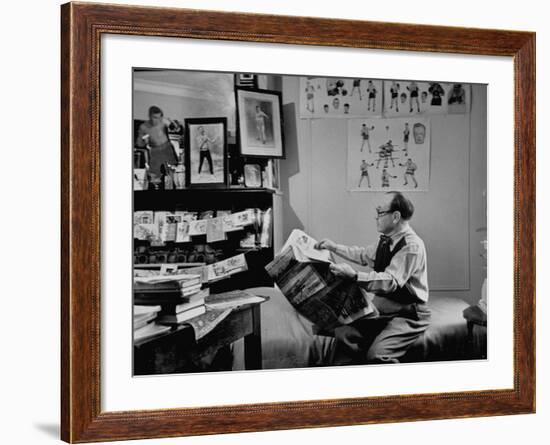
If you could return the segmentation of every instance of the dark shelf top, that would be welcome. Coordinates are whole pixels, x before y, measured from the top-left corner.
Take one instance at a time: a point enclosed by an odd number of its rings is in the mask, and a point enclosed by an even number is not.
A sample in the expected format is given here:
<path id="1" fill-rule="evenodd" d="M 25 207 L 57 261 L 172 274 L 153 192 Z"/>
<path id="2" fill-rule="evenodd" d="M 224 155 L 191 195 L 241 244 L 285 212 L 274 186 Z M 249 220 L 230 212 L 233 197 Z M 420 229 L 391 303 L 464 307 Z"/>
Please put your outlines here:
<path id="1" fill-rule="evenodd" d="M 217 189 L 199 188 L 194 189 L 156 190 L 134 191 L 134 210 L 151 210 L 155 211 L 166 210 L 170 211 L 179 210 L 201 211 L 226 209 L 232 211 L 239 211 L 248 208 L 257 208 L 266 209 L 273 206 L 274 190 L 263 188 L 223 188 Z"/>
<path id="2" fill-rule="evenodd" d="M 173 194 L 196 193 L 230 193 L 234 192 L 241 193 L 265 193 L 274 194 L 276 190 L 264 188 L 234 187 L 236 188 L 192 188 L 182 189 L 160 190 L 137 190 L 133 192 L 139 195 L 152 194 Z"/>

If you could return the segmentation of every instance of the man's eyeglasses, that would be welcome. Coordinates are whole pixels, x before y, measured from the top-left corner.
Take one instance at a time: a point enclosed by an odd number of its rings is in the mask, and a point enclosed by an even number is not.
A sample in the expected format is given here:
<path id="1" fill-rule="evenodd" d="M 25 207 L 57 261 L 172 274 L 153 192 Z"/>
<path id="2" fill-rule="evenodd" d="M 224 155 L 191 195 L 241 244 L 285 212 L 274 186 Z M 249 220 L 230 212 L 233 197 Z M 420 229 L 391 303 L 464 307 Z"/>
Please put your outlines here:
<path id="1" fill-rule="evenodd" d="M 387 214 L 393 213 L 393 212 L 389 210 L 383 211 L 377 209 L 376 212 L 376 217 L 377 219 Z"/>

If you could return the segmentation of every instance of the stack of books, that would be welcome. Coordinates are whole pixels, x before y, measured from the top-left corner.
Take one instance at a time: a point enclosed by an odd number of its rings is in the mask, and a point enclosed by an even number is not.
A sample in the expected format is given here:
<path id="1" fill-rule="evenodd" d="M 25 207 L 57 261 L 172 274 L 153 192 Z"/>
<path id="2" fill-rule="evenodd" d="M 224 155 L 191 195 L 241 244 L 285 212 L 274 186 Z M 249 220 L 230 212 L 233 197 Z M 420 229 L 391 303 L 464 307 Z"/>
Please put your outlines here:
<path id="1" fill-rule="evenodd" d="M 134 341 L 140 341 L 153 338 L 168 331 L 169 327 L 160 325 L 154 322 L 156 321 L 158 313 L 162 310 L 160 305 L 150 306 L 134 305 L 133 325 L 134 331 Z"/>
<path id="2" fill-rule="evenodd" d="M 150 305 L 160 306 L 161 308 L 156 319 L 157 323 L 167 325 L 179 324 L 206 312 L 205 299 L 209 293 L 209 289 L 202 289 L 202 275 L 199 273 L 178 273 L 176 274 L 147 276 L 134 278 L 134 304 L 152 306 Z"/>
<path id="3" fill-rule="evenodd" d="M 195 317 L 202 315 L 206 312 L 205 298 L 209 295 L 209 289 L 201 289 L 190 294 L 183 298 L 184 302 L 174 303 L 166 303 L 162 305 L 162 309 L 158 316 L 158 322 L 162 324 L 171 325 L 183 323 Z"/>
<path id="4" fill-rule="evenodd" d="M 161 305 L 151 306 L 134 305 L 133 322 L 134 330 L 140 329 L 156 319 L 158 314 L 161 310 Z"/>
<path id="5" fill-rule="evenodd" d="M 134 303 L 141 305 L 158 305 L 182 302 L 188 296 L 200 291 L 202 283 L 202 278 L 200 273 L 175 273 L 177 274 L 141 276 L 134 277 Z"/>

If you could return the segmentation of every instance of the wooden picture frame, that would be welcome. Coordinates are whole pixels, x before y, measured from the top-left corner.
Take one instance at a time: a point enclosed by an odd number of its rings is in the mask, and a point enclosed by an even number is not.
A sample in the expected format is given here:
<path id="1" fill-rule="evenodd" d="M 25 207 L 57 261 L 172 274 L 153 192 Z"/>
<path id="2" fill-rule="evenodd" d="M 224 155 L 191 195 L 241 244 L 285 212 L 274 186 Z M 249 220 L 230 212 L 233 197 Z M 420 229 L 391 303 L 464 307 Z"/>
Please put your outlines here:
<path id="1" fill-rule="evenodd" d="M 86 442 L 329 426 L 532 413 L 535 409 L 535 33 L 525 32 L 297 17 L 291 17 L 164 8 L 69 3 L 61 6 L 62 116 L 61 261 L 61 438 L 68 442 Z M 514 161 L 514 252 L 514 278 L 513 389 L 507 389 L 273 403 L 119 412 L 105 412 L 101 410 L 100 371 L 101 356 L 100 193 L 100 79 L 101 37 L 107 34 L 189 38 L 416 51 L 513 57 L 514 66 Z"/>
<path id="2" fill-rule="evenodd" d="M 224 117 L 213 117 L 211 118 L 195 118 L 185 119 L 185 141 L 184 145 L 185 161 L 186 188 L 226 188 L 228 183 L 227 132 L 227 119 Z M 199 136 L 194 133 L 197 131 L 204 131 L 205 141 L 209 147 L 204 152 L 208 156 L 203 156 L 196 144 Z M 221 166 L 220 164 L 219 153 L 216 153 L 216 148 L 221 150 Z M 209 168 L 213 173 L 209 176 Z M 206 178 L 201 183 L 200 178 Z M 213 149 L 215 153 L 211 153 Z"/>
<path id="3" fill-rule="evenodd" d="M 285 158 L 282 111 L 282 94 L 278 91 L 240 87 L 236 87 L 235 94 L 236 99 L 238 142 L 241 155 L 259 158 Z M 253 106 L 256 106 L 260 116 L 261 127 L 253 128 L 254 114 Z"/>

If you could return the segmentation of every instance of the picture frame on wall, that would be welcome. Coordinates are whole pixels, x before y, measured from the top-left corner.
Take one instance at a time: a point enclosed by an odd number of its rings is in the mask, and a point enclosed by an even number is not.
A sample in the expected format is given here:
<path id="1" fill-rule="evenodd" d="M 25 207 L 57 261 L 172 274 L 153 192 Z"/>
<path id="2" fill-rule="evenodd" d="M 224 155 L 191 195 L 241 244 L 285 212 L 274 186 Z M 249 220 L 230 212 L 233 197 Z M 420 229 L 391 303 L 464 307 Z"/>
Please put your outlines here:
<path id="1" fill-rule="evenodd" d="M 62 211 L 61 270 L 61 438 L 68 443 L 91 442 L 410 421 L 534 413 L 535 404 L 535 34 L 529 32 L 373 22 L 84 3 L 68 3 L 62 6 L 61 87 Z M 419 366 L 361 366 L 278 372 L 246 372 L 167 376 L 162 379 L 135 379 L 125 345 L 130 344 L 132 316 L 115 317 L 122 304 L 125 311 L 131 298 L 116 291 L 132 281 L 123 268 L 128 251 L 119 252 L 111 208 L 131 209 L 133 175 L 120 173 L 134 164 L 127 136 L 107 119 L 116 119 L 118 106 L 131 109 L 114 85 L 126 85 L 131 92 L 130 76 L 120 76 L 135 64 L 128 46 L 143 56 L 142 44 L 154 44 L 158 54 L 175 42 L 191 45 L 199 41 L 204 60 L 217 60 L 208 42 L 224 41 L 224 52 L 234 44 L 234 55 L 254 57 L 253 49 L 306 51 L 313 61 L 323 48 L 340 57 L 351 51 L 366 55 L 371 51 L 405 57 L 413 53 L 432 58 L 452 53 L 457 59 L 506 59 L 509 78 L 499 68 L 490 80 L 510 97 L 509 119 L 492 106 L 488 120 L 513 128 L 508 143 L 497 148 L 510 151 L 510 169 L 497 165 L 501 180 L 512 185 L 498 189 L 487 201 L 488 222 L 494 221 L 495 204 L 510 203 L 509 217 L 498 221 L 502 231 L 489 250 L 508 236 L 510 249 L 497 259 L 508 261 L 500 271 L 502 289 L 512 302 L 502 309 L 503 317 L 489 320 L 491 329 L 500 327 L 509 343 L 501 362 L 489 343 L 488 359 L 474 363 L 476 372 L 493 365 L 505 376 L 506 384 L 496 383 L 496 374 L 488 374 L 492 382 L 481 387 L 478 380 L 457 385 L 439 379 L 426 389 L 419 388 L 410 376 Z M 321 143 L 309 145 L 303 158 L 288 148 L 300 144 L 294 124 L 323 130 L 327 120 L 309 119 L 305 122 L 287 118 L 300 116 L 299 104 L 284 102 L 286 140 L 284 144 L 282 93 L 237 87 L 237 129 L 241 156 L 285 158 L 284 175 L 306 170 L 314 179 L 303 185 L 304 201 L 315 183 L 323 193 L 323 176 L 332 172 L 312 170 Z M 220 117 L 185 119 L 186 180 L 190 188 L 227 187 L 227 123 Z M 249 312 L 244 347 L 261 352 L 260 310 Z M 468 363 L 443 364 L 451 378 L 460 380 Z M 307 397 L 295 395 L 302 390 L 296 379 L 311 371 Z M 210 210 L 209 190 L 201 190 L 195 206 Z M 364 393 L 390 379 L 394 388 L 379 394 Z M 186 387 L 184 392 L 152 390 L 161 380 L 173 387 Z M 354 63 L 342 75 L 369 78 Z M 254 208 L 245 204 L 236 215 L 256 215 Z M 437 74 L 449 80 L 455 75 L 450 65 Z M 235 56 L 233 67 L 215 66 L 221 71 L 233 71 L 243 59 Z M 225 195 L 239 192 L 225 189 L 215 208 L 223 209 Z M 244 199 L 249 199 L 266 190 L 243 190 Z M 171 94 L 193 94 L 192 90 L 173 87 Z M 188 190 L 170 190 L 167 195 L 187 196 Z M 311 214 L 290 214 L 294 220 L 311 219 Z M 282 70 L 292 71 L 289 60 L 281 58 Z M 339 152 L 325 148 L 327 156 L 340 157 Z M 338 121 L 340 131 L 347 134 L 345 122 Z M 143 42 L 142 36 L 155 36 L 154 42 Z M 164 93 L 167 89 L 153 83 L 149 85 Z M 157 191 L 142 191 L 147 200 Z M 109 150 L 127 144 L 126 158 L 123 150 Z M 166 57 L 174 63 L 173 46 Z M 380 209 L 370 219 L 388 214 Z M 273 207 L 273 220 L 276 225 L 278 208 Z M 345 189 L 346 177 L 337 178 Z M 116 287 L 107 287 L 116 276 Z M 364 378 L 378 372 L 378 379 Z M 353 194 L 360 201 L 366 194 Z M 342 232 L 348 223 L 342 218 Z"/>
<path id="2" fill-rule="evenodd" d="M 194 118 L 185 120 L 185 161 L 186 183 L 188 188 L 218 188 L 227 186 L 227 119 L 223 117 L 215 118 Z"/>
<path id="3" fill-rule="evenodd" d="M 236 96 L 240 154 L 244 156 L 279 158 L 284 158 L 284 144 L 282 128 L 282 96 L 280 92 L 268 90 L 236 87 Z"/>

